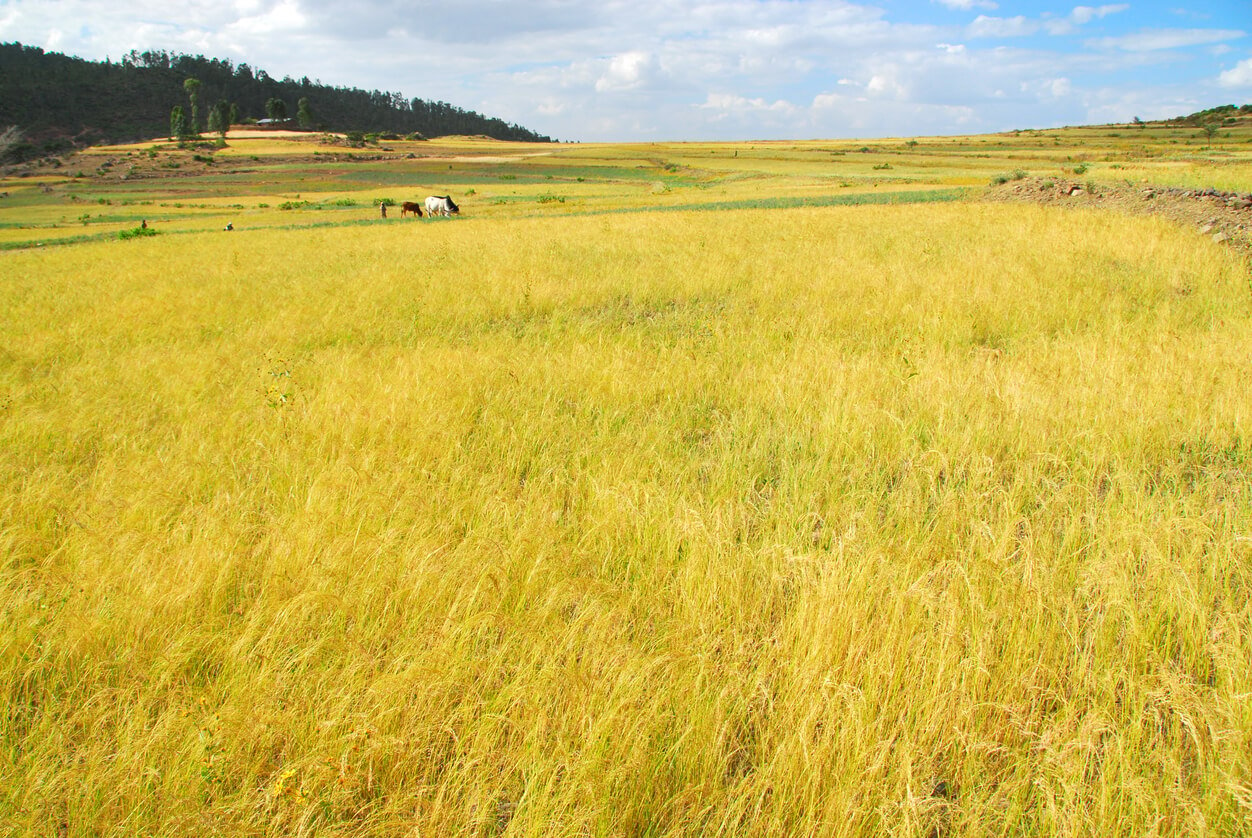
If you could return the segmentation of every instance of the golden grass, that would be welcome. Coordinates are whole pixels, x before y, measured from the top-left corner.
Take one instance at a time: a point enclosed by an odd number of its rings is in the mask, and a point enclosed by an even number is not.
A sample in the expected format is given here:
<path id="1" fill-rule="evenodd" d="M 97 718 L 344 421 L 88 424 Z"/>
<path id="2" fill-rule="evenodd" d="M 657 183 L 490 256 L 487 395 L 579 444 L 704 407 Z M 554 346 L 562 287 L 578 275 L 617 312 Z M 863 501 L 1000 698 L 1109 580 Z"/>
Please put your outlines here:
<path id="1" fill-rule="evenodd" d="M 1015 206 L 948 205 L 747 212 L 633 214 L 176 236 L 5 254 L 0 296 L 0 663 L 0 819 L 12 834 L 117 835 L 1241 835 L 1252 829 L 1252 381 L 1247 268 L 1229 253 L 1158 220 Z"/>

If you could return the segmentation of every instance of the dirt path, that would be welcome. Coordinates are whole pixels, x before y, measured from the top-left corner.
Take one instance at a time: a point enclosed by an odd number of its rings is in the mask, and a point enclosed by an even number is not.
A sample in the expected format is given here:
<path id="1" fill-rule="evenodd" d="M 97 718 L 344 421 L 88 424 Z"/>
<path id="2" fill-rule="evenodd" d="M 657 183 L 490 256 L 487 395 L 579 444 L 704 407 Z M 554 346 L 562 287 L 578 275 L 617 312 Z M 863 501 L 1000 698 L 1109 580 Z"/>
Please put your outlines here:
<path id="1" fill-rule="evenodd" d="M 1065 180 L 1034 178 L 1023 178 L 988 187 L 985 198 L 992 201 L 1021 201 L 1080 207 L 1093 206 L 1140 214 L 1164 215 L 1252 258 L 1252 194 L 1229 193 L 1211 189 L 1199 190 L 1144 185 L 1088 184 Z"/>

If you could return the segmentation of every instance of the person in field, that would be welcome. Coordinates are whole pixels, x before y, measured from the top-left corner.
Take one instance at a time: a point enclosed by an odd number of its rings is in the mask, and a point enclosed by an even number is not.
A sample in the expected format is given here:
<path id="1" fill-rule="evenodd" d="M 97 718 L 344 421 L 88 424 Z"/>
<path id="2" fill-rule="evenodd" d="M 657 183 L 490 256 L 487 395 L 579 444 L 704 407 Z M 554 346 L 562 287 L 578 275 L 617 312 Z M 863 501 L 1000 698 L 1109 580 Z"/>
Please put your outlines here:
<path id="1" fill-rule="evenodd" d="M 452 200 L 449 196 L 430 196 L 425 199 L 425 207 L 427 215 L 431 217 L 438 215 L 446 217 L 459 213 L 459 208 Z"/>
<path id="2" fill-rule="evenodd" d="M 387 207 L 386 203 L 380 202 L 380 215 L 383 219 L 387 218 Z"/>

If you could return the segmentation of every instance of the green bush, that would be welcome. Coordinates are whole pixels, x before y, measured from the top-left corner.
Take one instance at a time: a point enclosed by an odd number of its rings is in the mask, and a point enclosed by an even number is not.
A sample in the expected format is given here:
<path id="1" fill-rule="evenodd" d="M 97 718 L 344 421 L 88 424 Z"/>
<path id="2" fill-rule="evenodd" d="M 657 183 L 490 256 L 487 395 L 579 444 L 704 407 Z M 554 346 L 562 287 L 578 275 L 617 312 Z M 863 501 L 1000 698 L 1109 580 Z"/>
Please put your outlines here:
<path id="1" fill-rule="evenodd" d="M 137 227 L 131 229 L 119 231 L 118 236 L 119 240 L 126 240 L 141 237 L 156 236 L 157 232 L 155 229 L 147 227 Z"/>

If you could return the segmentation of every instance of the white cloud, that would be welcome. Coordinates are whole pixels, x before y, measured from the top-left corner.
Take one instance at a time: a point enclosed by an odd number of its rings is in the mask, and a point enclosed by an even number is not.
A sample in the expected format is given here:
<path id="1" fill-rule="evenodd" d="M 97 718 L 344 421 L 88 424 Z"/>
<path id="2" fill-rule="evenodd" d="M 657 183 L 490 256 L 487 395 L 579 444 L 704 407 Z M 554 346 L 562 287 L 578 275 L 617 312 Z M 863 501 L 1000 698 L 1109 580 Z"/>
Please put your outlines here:
<path id="1" fill-rule="evenodd" d="M 734 94 L 716 93 L 710 93 L 704 102 L 696 107 L 702 109 L 720 113 L 713 118 L 718 119 L 730 114 L 743 115 L 749 113 L 771 112 L 784 115 L 793 114 L 797 111 L 796 106 L 789 102 L 782 100 L 769 102 L 762 98 L 748 98 Z"/>
<path id="2" fill-rule="evenodd" d="M 1037 21 L 1030 20 L 1023 16 L 1017 16 L 1010 18 L 1003 18 L 980 15 L 968 26 L 967 33 L 972 38 L 998 38 L 1021 37 L 1034 34 L 1039 31 L 1040 25 Z"/>
<path id="3" fill-rule="evenodd" d="M 8 29 L 17 22 L 19 14 L 16 7 L 12 7 L 7 10 L 0 13 L 0 36 L 4 35 Z"/>
<path id="4" fill-rule="evenodd" d="M 981 8 L 990 10 L 994 10 L 998 8 L 998 4 L 989 0 L 932 0 L 932 2 L 937 2 L 951 9 L 967 11 L 977 8 Z"/>
<path id="5" fill-rule="evenodd" d="M 250 36 L 272 36 L 280 33 L 297 31 L 305 27 L 308 21 L 296 0 L 283 0 L 264 11 L 243 17 L 226 27 L 226 32 L 234 34 L 245 33 Z M 257 7 L 258 3 L 252 3 L 248 6 Z"/>
<path id="6" fill-rule="evenodd" d="M 1197 29 L 1159 29 L 1155 30 L 1145 30 L 1129 35 L 1088 40 L 1088 46 L 1101 49 L 1116 49 L 1133 52 L 1166 50 L 1211 44 L 1243 38 L 1247 33 L 1237 30 Z"/>
<path id="7" fill-rule="evenodd" d="M 1100 7 L 1078 6 L 1071 11 L 1070 19 L 1075 23 L 1081 25 L 1088 23 L 1093 20 L 1100 19 L 1112 14 L 1123 12 L 1130 8 L 1129 4 L 1122 4 L 1101 5 Z"/>
<path id="8" fill-rule="evenodd" d="M 909 98 L 909 90 L 902 78 L 905 74 L 897 67 L 892 67 L 883 68 L 871 77 L 865 88 L 866 92 L 872 97 L 879 98 L 890 98 L 903 100 Z"/>
<path id="9" fill-rule="evenodd" d="M 1233 89 L 1252 89 L 1252 57 L 1240 62 L 1233 68 L 1219 74 L 1217 82 L 1222 88 Z"/>
<path id="10" fill-rule="evenodd" d="M 607 69 L 595 82 L 596 91 L 601 92 L 631 90 L 642 86 L 654 72 L 654 59 L 650 54 L 638 51 L 631 51 L 613 57 L 608 63 Z"/>

